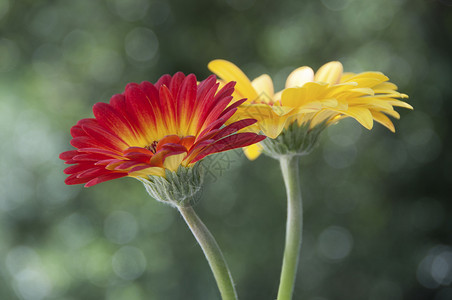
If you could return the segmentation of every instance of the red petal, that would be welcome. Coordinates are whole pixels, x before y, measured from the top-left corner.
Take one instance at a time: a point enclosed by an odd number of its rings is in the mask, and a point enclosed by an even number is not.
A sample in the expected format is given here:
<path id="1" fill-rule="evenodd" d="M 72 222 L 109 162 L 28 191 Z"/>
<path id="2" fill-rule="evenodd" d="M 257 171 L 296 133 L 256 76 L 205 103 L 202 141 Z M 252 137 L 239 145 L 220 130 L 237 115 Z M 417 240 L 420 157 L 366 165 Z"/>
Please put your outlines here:
<path id="1" fill-rule="evenodd" d="M 218 88 L 219 84 L 216 83 L 211 86 L 205 88 L 205 92 L 198 94 L 196 102 L 197 104 L 195 110 L 194 108 L 194 113 L 192 122 L 196 122 L 197 127 L 196 128 L 198 132 L 203 124 L 206 117 L 212 108 L 214 104 L 213 99 Z"/>
<path id="2" fill-rule="evenodd" d="M 189 161 L 193 160 L 193 158 L 197 156 L 203 149 L 212 144 L 216 141 L 210 139 L 209 140 L 205 140 L 200 142 L 198 142 L 192 147 L 188 153 L 186 160 Z"/>
<path id="3" fill-rule="evenodd" d="M 124 160 L 120 159 L 107 159 L 103 160 L 100 160 L 95 163 L 94 164 L 94 165 L 99 166 L 103 166 L 105 167 L 111 164 L 118 163 L 118 162 L 122 162 Z"/>
<path id="4" fill-rule="evenodd" d="M 88 136 L 83 136 L 85 137 L 79 137 L 73 138 L 70 142 L 71 145 L 75 147 L 80 149 L 83 148 L 96 148 L 108 150 L 119 153 L 122 151 L 113 145 L 107 145 L 98 140 Z"/>
<path id="5" fill-rule="evenodd" d="M 107 181 L 123 177 L 127 176 L 127 173 L 119 172 L 115 173 L 112 173 L 103 175 L 99 177 L 97 177 L 91 180 L 87 183 L 86 182 L 85 187 L 90 187 L 97 184 Z"/>
<path id="6" fill-rule="evenodd" d="M 148 99 L 151 103 L 151 106 L 154 107 L 158 102 L 158 88 L 151 83 L 146 81 L 143 81 L 140 85 L 141 90 L 144 92 Z"/>
<path id="7" fill-rule="evenodd" d="M 125 157 L 131 160 L 146 163 L 148 163 L 153 155 L 148 155 L 141 153 L 136 152 L 133 152 L 126 154 Z"/>
<path id="8" fill-rule="evenodd" d="M 155 148 L 157 153 L 164 145 L 168 143 L 172 143 L 174 144 L 179 143 L 179 142 L 181 138 L 177 135 L 170 135 L 166 136 L 159 141 Z"/>
<path id="9" fill-rule="evenodd" d="M 213 137 L 217 140 L 234 133 L 257 122 L 255 119 L 242 119 L 242 120 L 229 124 L 229 125 L 222 128 L 218 134 Z"/>
<path id="10" fill-rule="evenodd" d="M 107 159 L 111 159 L 111 157 L 103 154 L 91 153 L 86 153 L 80 154 L 80 153 L 72 158 L 74 159 L 73 160 L 77 162 L 95 162 Z"/>
<path id="11" fill-rule="evenodd" d="M 71 175 L 65 179 L 65 183 L 68 185 L 72 185 L 85 183 L 89 181 L 91 179 L 85 178 L 78 178 L 77 179 L 76 174 L 72 174 L 74 175 Z"/>
<path id="12" fill-rule="evenodd" d="M 82 127 L 87 134 L 95 140 L 109 148 L 111 148 L 115 150 L 120 151 L 123 149 L 128 147 L 128 146 L 122 139 L 106 130 L 102 127 L 99 125 L 90 125 L 86 124 L 88 125 L 82 125 Z"/>
<path id="13" fill-rule="evenodd" d="M 216 130 L 223 126 L 226 120 L 225 118 L 220 118 L 208 125 L 202 132 L 198 134 L 198 140 L 203 139 L 205 135 L 214 130 Z"/>
<path id="14" fill-rule="evenodd" d="M 77 150 L 69 150 L 71 151 L 66 151 L 60 154 L 59 157 L 59 158 L 63 160 L 67 160 L 71 159 L 78 154 L 79 154 Z"/>
<path id="15" fill-rule="evenodd" d="M 184 79 L 185 79 L 185 75 L 181 72 L 176 72 L 172 77 L 169 85 L 168 86 L 170 91 L 174 98 L 175 99 L 177 99 L 178 95 L 181 90 L 181 85 Z"/>
<path id="16" fill-rule="evenodd" d="M 78 125 L 74 125 L 72 128 L 71 126 L 70 133 L 73 138 L 82 136 L 86 136 L 86 134 L 82 128 Z"/>
<path id="17" fill-rule="evenodd" d="M 217 79 L 215 75 L 210 75 L 209 77 L 198 84 L 197 89 L 197 99 L 203 99 L 212 88 L 212 87 L 216 86 L 215 89 L 216 92 L 218 86 L 217 81 Z"/>
<path id="18" fill-rule="evenodd" d="M 183 146 L 179 144 L 171 143 L 167 143 L 161 147 L 161 151 L 163 151 L 167 150 L 171 152 L 179 152 L 176 154 L 184 153 L 182 152 L 187 152 L 187 149 Z M 156 155 L 158 153 L 157 151 Z"/>
<path id="19" fill-rule="evenodd" d="M 154 111 L 157 107 L 153 107 L 146 94 L 137 84 L 129 84 L 126 88 L 125 93 L 128 112 L 129 110 L 129 115 L 133 116 L 135 122 L 135 126 L 141 129 L 142 132 L 147 132 L 147 128 L 151 127 L 155 129 L 156 125 L 156 121 Z"/>
<path id="20" fill-rule="evenodd" d="M 91 179 L 97 177 L 113 172 L 102 167 L 93 167 L 95 168 L 88 169 L 84 171 L 79 173 L 76 177 L 79 178 L 87 178 Z"/>
<path id="21" fill-rule="evenodd" d="M 64 174 L 73 174 L 81 172 L 93 167 L 93 164 L 91 163 L 81 163 L 79 164 L 70 166 L 64 169 Z"/>
<path id="22" fill-rule="evenodd" d="M 116 166 L 125 161 L 126 160 L 120 159 L 116 159 L 118 160 L 111 160 L 104 168 L 108 170 L 111 170 L 115 168 Z"/>
<path id="23" fill-rule="evenodd" d="M 127 108 L 126 106 L 125 97 L 123 94 L 116 94 L 112 96 L 109 103 L 116 111 L 121 112 L 126 112 Z"/>
<path id="24" fill-rule="evenodd" d="M 159 91 L 160 87 L 164 85 L 169 86 L 171 81 L 171 76 L 168 74 L 164 74 L 166 75 L 161 76 L 157 82 L 156 81 L 155 86 Z"/>
<path id="25" fill-rule="evenodd" d="M 170 91 L 167 86 L 164 85 L 160 87 L 159 92 L 159 96 L 161 111 L 167 126 L 170 127 L 176 128 L 176 123 L 175 106 L 174 99 Z"/>
<path id="26" fill-rule="evenodd" d="M 125 170 L 130 168 L 136 165 L 140 165 L 142 164 L 141 162 L 133 161 L 128 161 L 126 162 L 125 162 L 115 167 L 115 170 Z"/>
<path id="27" fill-rule="evenodd" d="M 221 98 L 215 105 L 213 109 L 206 115 L 205 120 L 203 126 L 205 126 L 209 124 L 219 118 L 220 116 L 231 101 L 232 100 L 232 96 L 228 96 L 228 97 Z"/>
<path id="28" fill-rule="evenodd" d="M 156 166 L 148 165 L 141 165 L 143 166 L 139 166 L 132 168 L 129 172 L 129 174 L 134 172 L 139 171 L 153 167 L 157 167 Z"/>
<path id="29" fill-rule="evenodd" d="M 120 155 L 116 152 L 111 151 L 106 149 L 94 148 L 81 148 L 77 150 L 79 151 L 77 152 L 90 153 L 103 154 L 112 157 L 116 157 L 118 158 L 122 156 L 122 154 Z"/>
<path id="30" fill-rule="evenodd" d="M 245 99 L 242 99 L 235 102 L 227 107 L 222 113 L 219 117 L 222 117 L 228 113 L 232 110 L 236 110 L 236 108 L 246 101 L 246 97 Z"/>
<path id="31" fill-rule="evenodd" d="M 255 134 L 256 133 L 238 133 L 219 140 L 202 150 L 199 155 L 194 158 L 190 163 L 196 162 L 200 160 L 206 156 L 215 153 L 217 153 L 229 150 L 243 147 L 260 142 L 267 137 L 264 136 Z"/>
<path id="32" fill-rule="evenodd" d="M 218 129 L 235 113 L 236 109 L 232 110 L 231 110 L 226 114 L 217 120 L 212 123 L 201 132 L 198 136 L 198 140 L 202 140 L 205 139 L 206 136 L 211 136 L 210 131 L 212 131 Z"/>
<path id="33" fill-rule="evenodd" d="M 236 82 L 232 81 L 230 82 L 229 82 L 220 90 L 216 93 L 214 100 L 214 102 L 218 102 L 219 101 L 223 98 L 231 96 L 234 91 L 234 88 L 236 84 Z"/>
<path id="34" fill-rule="evenodd" d="M 104 103 L 96 103 L 93 108 L 94 115 L 101 125 L 109 129 L 117 135 L 127 143 L 132 144 L 136 143 L 136 132 L 128 120 L 124 117 L 123 113 L 116 111 L 111 105 Z"/>
<path id="35" fill-rule="evenodd" d="M 228 105 L 232 101 L 232 96 L 228 96 L 229 91 L 234 84 L 235 83 L 228 83 L 223 89 L 218 92 L 213 100 L 211 100 L 209 104 L 204 106 L 202 112 L 199 117 L 199 125 L 198 130 L 201 130 L 206 127 L 211 123 L 218 119 Z"/>
<path id="36" fill-rule="evenodd" d="M 179 143 L 187 149 L 190 149 L 193 145 L 195 141 L 196 138 L 193 136 L 186 136 L 181 139 Z"/>
<path id="37" fill-rule="evenodd" d="M 162 168 L 164 160 L 169 156 L 178 155 L 184 153 L 188 152 L 187 151 L 183 146 L 176 144 L 167 144 L 164 148 L 155 154 L 151 159 L 150 164 L 154 166 L 158 166 Z"/>
<path id="38" fill-rule="evenodd" d="M 177 109 L 178 115 L 177 113 L 178 118 L 183 120 L 182 125 L 183 127 L 191 119 L 195 107 L 196 99 L 197 87 L 197 83 L 196 78 L 194 74 L 189 74 L 184 80 L 180 89 L 180 91 L 176 98 L 177 104 Z"/>

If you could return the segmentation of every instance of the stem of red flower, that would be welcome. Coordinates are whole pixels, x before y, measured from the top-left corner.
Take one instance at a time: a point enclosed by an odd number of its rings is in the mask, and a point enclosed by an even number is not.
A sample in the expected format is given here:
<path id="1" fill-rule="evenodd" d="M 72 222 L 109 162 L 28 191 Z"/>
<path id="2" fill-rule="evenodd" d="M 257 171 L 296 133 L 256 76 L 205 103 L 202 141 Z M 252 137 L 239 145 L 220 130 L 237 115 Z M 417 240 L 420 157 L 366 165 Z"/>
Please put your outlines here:
<path id="1" fill-rule="evenodd" d="M 198 242 L 202 249 L 213 273 L 223 300 L 236 300 L 238 299 L 230 272 L 223 255 L 216 241 L 210 232 L 195 212 L 193 208 L 189 206 L 187 207 L 178 206 L 179 211 Z"/>
<path id="2" fill-rule="evenodd" d="M 301 190 L 299 180 L 298 156 L 282 156 L 280 159 L 280 164 L 286 189 L 287 197 L 287 211 L 286 234 L 284 255 L 281 274 L 277 300 L 291 300 L 293 292 L 297 270 L 302 240 L 302 205 Z"/>

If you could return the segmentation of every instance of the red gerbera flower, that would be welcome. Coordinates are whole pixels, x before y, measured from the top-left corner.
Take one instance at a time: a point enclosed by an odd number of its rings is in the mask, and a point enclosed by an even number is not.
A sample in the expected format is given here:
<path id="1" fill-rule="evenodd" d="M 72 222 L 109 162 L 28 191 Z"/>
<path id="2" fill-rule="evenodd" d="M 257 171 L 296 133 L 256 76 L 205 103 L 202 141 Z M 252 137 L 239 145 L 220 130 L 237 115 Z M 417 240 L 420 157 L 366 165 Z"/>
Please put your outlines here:
<path id="1" fill-rule="evenodd" d="M 176 171 L 180 166 L 190 167 L 208 155 L 254 144 L 266 138 L 251 132 L 236 132 L 255 123 L 255 119 L 243 119 L 225 126 L 225 122 L 236 112 L 237 108 L 245 99 L 230 104 L 235 83 L 231 81 L 220 90 L 214 74 L 198 84 L 194 74 L 186 76 L 180 72 L 172 76 L 164 75 L 154 84 L 145 81 L 140 84 L 132 83 L 127 85 L 123 94 L 114 95 L 108 103 L 96 103 L 93 108 L 95 118 L 81 119 L 71 130 L 72 139 L 71 144 L 76 150 L 64 152 L 59 156 L 68 164 L 74 164 L 63 171 L 70 176 L 65 180 L 66 184 L 78 184 L 85 183 L 85 188 L 102 182 L 126 176 L 145 178 L 152 175 L 165 176 L 165 170 Z"/>

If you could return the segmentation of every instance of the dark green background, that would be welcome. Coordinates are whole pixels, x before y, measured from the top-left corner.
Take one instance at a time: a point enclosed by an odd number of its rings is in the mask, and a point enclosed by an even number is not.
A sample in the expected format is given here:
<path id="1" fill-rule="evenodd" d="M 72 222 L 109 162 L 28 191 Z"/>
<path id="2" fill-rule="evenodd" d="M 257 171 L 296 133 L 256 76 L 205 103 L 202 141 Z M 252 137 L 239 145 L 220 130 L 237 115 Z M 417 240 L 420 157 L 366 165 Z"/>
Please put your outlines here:
<path id="1" fill-rule="evenodd" d="M 294 299 L 313 300 L 443 300 L 452 299 L 452 238 L 451 201 L 452 165 L 450 128 L 452 72 L 452 10 L 451 1 L 367 0 L 277 1 L 240 0 L 188 1 L 104 0 L 41 1 L 31 0 L 0 0 L 0 299 L 40 300 L 45 299 L 171 300 L 182 299 L 220 299 L 217 289 L 200 249 L 176 211 L 149 198 L 140 183 L 132 179 L 121 179 L 88 188 L 64 185 L 63 164 L 57 157 L 60 152 L 69 150 L 69 129 L 78 119 L 92 116 L 91 105 L 122 91 L 128 82 L 156 81 L 160 75 L 177 71 L 192 72 L 202 79 L 209 75 L 206 65 L 211 59 L 224 58 L 235 62 L 252 78 L 264 73 L 271 74 L 279 91 L 290 71 L 302 65 L 309 65 L 316 69 L 329 60 L 340 60 L 348 71 L 378 70 L 387 74 L 409 97 L 415 111 L 402 110 L 395 135 L 377 124 L 372 131 L 365 130 L 352 120 L 346 120 L 324 132 L 318 148 L 310 155 L 301 159 L 301 178 L 304 198 L 305 222 L 301 264 Z M 284 235 L 285 194 L 277 161 L 263 156 L 254 162 L 247 161 L 239 151 L 213 158 L 212 166 L 221 166 L 208 179 L 202 200 L 195 208 L 218 240 L 230 265 L 241 299 L 271 300 L 276 298 Z"/>

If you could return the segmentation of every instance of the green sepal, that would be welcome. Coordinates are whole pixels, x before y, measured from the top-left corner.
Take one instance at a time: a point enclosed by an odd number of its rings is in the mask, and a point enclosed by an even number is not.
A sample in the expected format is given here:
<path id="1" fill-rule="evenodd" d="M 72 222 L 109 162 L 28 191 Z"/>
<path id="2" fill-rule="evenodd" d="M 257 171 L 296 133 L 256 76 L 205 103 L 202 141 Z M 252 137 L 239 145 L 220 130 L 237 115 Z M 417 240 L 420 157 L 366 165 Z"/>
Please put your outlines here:
<path id="1" fill-rule="evenodd" d="M 310 121 L 300 125 L 296 122 L 294 122 L 285 129 L 282 132 L 277 138 L 273 139 L 267 138 L 260 143 L 263 148 L 263 152 L 267 155 L 272 157 L 278 159 L 282 156 L 301 156 L 309 154 L 315 147 L 318 143 L 319 134 L 328 126 L 326 122 L 321 123 L 310 129 Z"/>
<path id="2" fill-rule="evenodd" d="M 153 176 L 148 175 L 147 178 L 138 178 L 144 185 L 150 196 L 159 201 L 175 206 L 180 206 L 185 207 L 194 205 L 199 199 L 202 191 L 203 181 L 202 171 L 198 164 L 196 164 L 192 167 L 184 167 L 180 166 L 177 171 L 173 171 L 165 170 L 165 177 L 152 175 Z"/>

